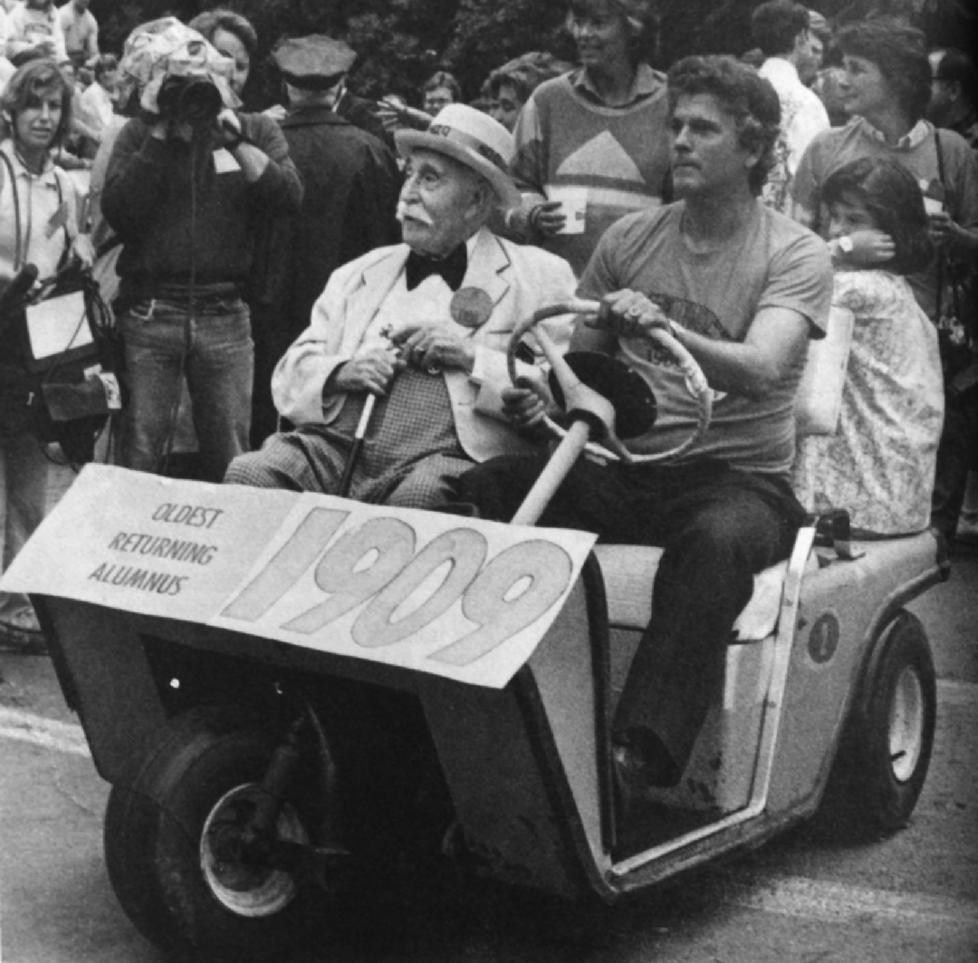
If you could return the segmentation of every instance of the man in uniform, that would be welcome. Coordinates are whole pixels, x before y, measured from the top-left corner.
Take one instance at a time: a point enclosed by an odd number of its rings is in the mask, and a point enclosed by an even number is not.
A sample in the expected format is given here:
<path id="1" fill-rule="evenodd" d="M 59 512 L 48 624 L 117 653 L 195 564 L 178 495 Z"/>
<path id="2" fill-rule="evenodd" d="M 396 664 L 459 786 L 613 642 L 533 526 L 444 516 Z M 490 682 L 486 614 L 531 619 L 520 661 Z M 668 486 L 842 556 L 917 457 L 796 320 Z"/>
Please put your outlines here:
<path id="1" fill-rule="evenodd" d="M 344 77 L 357 56 L 347 44 L 321 34 L 282 41 L 271 54 L 281 73 L 288 95 L 288 110 L 281 123 L 291 157 L 301 175 L 305 189 L 302 207 L 297 216 L 273 219 L 266 242 L 266 269 L 259 295 L 262 303 L 258 313 L 267 323 L 255 328 L 255 385 L 252 438 L 256 447 L 276 428 L 277 415 L 270 394 L 270 378 L 275 365 L 298 334 L 308 325 L 312 307 L 336 268 L 373 249 L 395 243 L 401 235 L 394 215 L 400 178 L 393 152 L 382 142 L 333 111 Z"/>

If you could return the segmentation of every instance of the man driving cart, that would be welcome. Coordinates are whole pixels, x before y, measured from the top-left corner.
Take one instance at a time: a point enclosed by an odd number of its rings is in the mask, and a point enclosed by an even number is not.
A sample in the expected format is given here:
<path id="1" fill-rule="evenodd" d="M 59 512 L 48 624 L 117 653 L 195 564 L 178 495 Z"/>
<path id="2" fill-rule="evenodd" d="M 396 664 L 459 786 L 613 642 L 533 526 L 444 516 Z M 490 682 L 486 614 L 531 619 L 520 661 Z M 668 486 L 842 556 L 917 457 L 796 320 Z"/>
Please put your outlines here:
<path id="1" fill-rule="evenodd" d="M 637 463 L 578 462 L 543 514 L 541 524 L 595 531 L 603 541 L 665 546 L 654 584 L 652 616 L 631 667 L 613 721 L 614 761 L 626 802 L 638 800 L 646 788 L 672 786 L 680 780 L 709 707 L 722 686 L 725 650 L 735 619 L 752 595 L 753 575 L 787 556 L 804 514 L 787 481 L 794 454 L 794 404 L 809 338 L 823 338 L 832 290 L 831 266 L 824 245 L 815 235 L 759 202 L 779 124 L 779 102 L 771 85 L 730 57 L 686 57 L 669 71 L 673 180 L 677 201 L 658 210 L 625 216 L 606 232 L 582 278 L 578 295 L 603 301 L 619 332 L 579 322 L 570 347 L 607 353 L 625 362 L 654 387 L 660 413 L 655 428 L 627 441 Z M 714 393 L 713 421 L 705 436 L 669 465 L 641 462 L 641 457 L 672 450 L 695 422 L 696 412 L 681 370 L 664 362 L 646 340 L 626 336 L 629 329 L 666 328 L 698 361 Z M 483 463 L 460 478 L 457 496 L 490 518 L 509 519 L 540 470 L 540 459 L 507 457 Z"/>

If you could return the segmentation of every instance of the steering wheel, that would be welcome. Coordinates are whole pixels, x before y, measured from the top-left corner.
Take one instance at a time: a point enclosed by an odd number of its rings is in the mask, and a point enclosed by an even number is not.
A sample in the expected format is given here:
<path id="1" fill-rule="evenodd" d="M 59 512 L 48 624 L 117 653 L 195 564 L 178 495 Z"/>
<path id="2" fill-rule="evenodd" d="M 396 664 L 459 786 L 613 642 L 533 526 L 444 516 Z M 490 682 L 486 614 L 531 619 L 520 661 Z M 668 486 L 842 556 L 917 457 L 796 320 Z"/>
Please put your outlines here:
<path id="1" fill-rule="evenodd" d="M 508 344 L 507 365 L 511 381 L 517 384 L 516 353 L 521 337 L 531 330 L 551 366 L 552 378 L 556 379 L 568 410 L 587 421 L 600 445 L 590 441 L 586 447 L 605 458 L 633 463 L 648 463 L 673 460 L 691 448 L 708 429 L 712 412 L 712 392 L 698 363 L 688 350 L 666 330 L 659 328 L 646 329 L 629 325 L 627 331 L 628 337 L 641 337 L 663 348 L 676 360 L 684 377 L 687 389 L 698 404 L 697 422 L 689 436 L 678 445 L 665 451 L 642 455 L 630 452 L 620 439 L 616 426 L 621 414 L 629 413 L 622 424 L 625 437 L 647 430 L 654 420 L 655 402 L 649 390 L 649 401 L 635 400 L 633 377 L 618 379 L 592 362 L 575 362 L 575 353 L 562 356 L 544 329 L 536 327 L 540 321 L 563 314 L 575 314 L 593 317 L 597 322 L 591 326 L 609 328 L 624 327 L 624 322 L 608 314 L 599 301 L 576 299 L 543 307 L 515 327 Z M 645 424 L 630 421 L 637 408 L 651 406 L 652 417 Z M 557 438 L 564 438 L 568 431 L 545 415 L 544 424 Z M 600 394 L 586 383 L 589 378 L 588 366 L 599 369 Z M 610 397 L 604 396 L 609 384 L 613 386 Z"/>

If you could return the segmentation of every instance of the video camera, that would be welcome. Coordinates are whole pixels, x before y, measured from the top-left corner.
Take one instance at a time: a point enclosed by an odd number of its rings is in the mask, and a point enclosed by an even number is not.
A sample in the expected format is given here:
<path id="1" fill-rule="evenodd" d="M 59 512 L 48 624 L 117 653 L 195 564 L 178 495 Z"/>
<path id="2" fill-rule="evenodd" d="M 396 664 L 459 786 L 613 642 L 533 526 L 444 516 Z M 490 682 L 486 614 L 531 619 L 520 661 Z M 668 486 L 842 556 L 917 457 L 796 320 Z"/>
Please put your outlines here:
<path id="1" fill-rule="evenodd" d="M 223 108 L 221 95 L 216 85 L 208 77 L 198 76 L 168 76 L 162 82 L 157 97 L 157 103 L 160 115 L 169 120 L 187 124 L 196 130 L 204 129 L 210 126 Z"/>

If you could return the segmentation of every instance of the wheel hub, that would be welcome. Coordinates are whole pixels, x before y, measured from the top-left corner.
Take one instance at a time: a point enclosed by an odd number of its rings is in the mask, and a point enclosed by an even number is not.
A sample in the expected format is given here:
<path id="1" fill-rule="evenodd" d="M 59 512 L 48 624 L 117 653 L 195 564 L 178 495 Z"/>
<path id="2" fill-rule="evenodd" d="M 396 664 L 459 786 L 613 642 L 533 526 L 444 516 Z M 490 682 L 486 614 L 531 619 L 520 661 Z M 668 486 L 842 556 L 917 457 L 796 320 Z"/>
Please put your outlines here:
<path id="1" fill-rule="evenodd" d="M 889 744 L 890 760 L 894 777 L 901 782 L 906 782 L 911 778 L 917 766 L 923 748 L 924 720 L 924 695 L 921 680 L 912 666 L 905 666 L 895 682 L 889 717 Z"/>
<path id="2" fill-rule="evenodd" d="M 250 848 L 246 843 L 246 834 L 258 803 L 261 790 L 258 784 L 250 783 L 233 788 L 217 801 L 205 821 L 200 842 L 200 862 L 203 875 L 215 898 L 226 908 L 239 915 L 251 917 L 269 916 L 280 911 L 295 898 L 297 891 L 295 882 L 289 873 L 262 863 L 250 855 Z M 285 802 L 276 817 L 274 831 L 277 838 L 301 844 L 308 844 L 308 837 L 294 808 Z"/>

